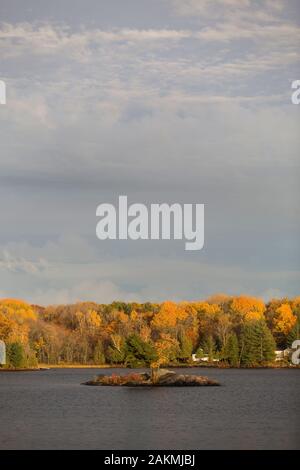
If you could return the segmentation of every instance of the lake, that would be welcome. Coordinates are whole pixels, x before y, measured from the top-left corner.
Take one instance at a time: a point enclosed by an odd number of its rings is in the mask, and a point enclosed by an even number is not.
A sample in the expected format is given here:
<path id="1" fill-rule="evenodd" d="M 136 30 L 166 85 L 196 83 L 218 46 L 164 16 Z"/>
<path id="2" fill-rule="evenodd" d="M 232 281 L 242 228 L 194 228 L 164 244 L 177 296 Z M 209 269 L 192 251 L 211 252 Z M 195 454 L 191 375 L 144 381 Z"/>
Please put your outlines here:
<path id="1" fill-rule="evenodd" d="M 32 372 L 0 372 L 0 449 L 175 449 L 300 449 L 300 415 L 299 396 L 300 370 L 274 369 L 239 370 L 235 369 L 193 369 L 180 369 L 186 373 L 205 375 L 221 381 L 222 387 L 160 388 L 91 387 L 80 384 L 104 370 L 92 369 L 56 369 Z M 105 373 L 127 373 L 125 369 L 105 369 Z"/>

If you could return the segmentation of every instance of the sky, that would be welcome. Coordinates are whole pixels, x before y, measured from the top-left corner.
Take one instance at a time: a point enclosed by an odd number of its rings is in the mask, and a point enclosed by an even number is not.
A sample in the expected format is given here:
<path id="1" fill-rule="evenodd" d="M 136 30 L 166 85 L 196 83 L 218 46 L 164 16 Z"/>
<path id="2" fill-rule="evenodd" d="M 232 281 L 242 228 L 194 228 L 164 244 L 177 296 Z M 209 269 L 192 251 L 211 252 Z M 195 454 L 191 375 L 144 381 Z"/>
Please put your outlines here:
<path id="1" fill-rule="evenodd" d="M 268 298 L 300 295 L 300 216 L 299 107 L 291 103 L 291 83 L 300 78 L 300 5 L 298 0 L 51 0 L 0 0 L 0 79 L 6 82 L 7 103 L 0 108 L 0 297 L 16 297 L 41 305 L 90 300 L 103 303 L 119 300 L 129 301 L 198 300 L 218 292 L 234 295 L 247 294 Z M 117 203 L 119 195 L 127 195 L 129 203 L 205 203 L 205 243 L 202 251 L 184 251 L 184 241 L 100 241 L 96 236 L 96 208 L 101 202 Z"/>

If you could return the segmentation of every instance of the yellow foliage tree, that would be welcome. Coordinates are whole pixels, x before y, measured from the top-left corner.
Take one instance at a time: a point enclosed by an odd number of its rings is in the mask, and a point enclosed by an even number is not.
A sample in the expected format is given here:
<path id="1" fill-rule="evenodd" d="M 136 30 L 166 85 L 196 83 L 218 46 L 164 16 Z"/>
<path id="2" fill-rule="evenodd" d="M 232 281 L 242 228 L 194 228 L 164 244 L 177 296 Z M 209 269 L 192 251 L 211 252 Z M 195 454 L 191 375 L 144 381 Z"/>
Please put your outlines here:
<path id="1" fill-rule="evenodd" d="M 21 300 L 11 299 L 4 299 L 0 301 L 0 338 L 9 343 L 18 342 L 22 343 L 23 345 L 27 345 L 30 326 L 30 322 L 37 320 L 37 316 L 31 306 Z"/>
<path id="2" fill-rule="evenodd" d="M 294 316 L 291 308 L 290 305 L 285 303 L 280 306 L 276 311 L 277 316 L 276 316 L 274 321 L 275 325 L 275 332 L 280 333 L 284 333 L 282 334 L 287 335 L 291 330 L 295 324 L 297 320 L 296 316 Z"/>
<path id="3" fill-rule="evenodd" d="M 155 342 L 155 347 L 157 355 L 157 359 L 150 364 L 152 380 L 154 384 L 157 380 L 158 374 L 158 370 L 161 365 L 167 364 L 177 351 L 179 347 L 179 343 L 175 338 L 170 335 L 165 333 L 161 333 L 160 337 L 156 343 Z"/>
<path id="4" fill-rule="evenodd" d="M 159 310 L 155 315 L 151 323 L 153 328 L 160 330 L 164 329 L 175 328 L 178 318 L 181 314 L 180 310 L 176 304 L 176 303 L 169 301 L 165 301 L 161 306 Z"/>
<path id="5" fill-rule="evenodd" d="M 4 299 L 0 301 L 0 312 L 7 316 L 7 317 L 16 320 L 19 324 L 30 320 L 37 320 L 37 314 L 30 305 L 25 302 L 21 300 L 13 299 Z"/>
<path id="6" fill-rule="evenodd" d="M 232 299 L 231 304 L 231 311 L 242 319 L 248 321 L 264 319 L 264 314 L 266 309 L 264 302 L 260 299 L 252 297 L 244 296 L 240 296 Z"/>

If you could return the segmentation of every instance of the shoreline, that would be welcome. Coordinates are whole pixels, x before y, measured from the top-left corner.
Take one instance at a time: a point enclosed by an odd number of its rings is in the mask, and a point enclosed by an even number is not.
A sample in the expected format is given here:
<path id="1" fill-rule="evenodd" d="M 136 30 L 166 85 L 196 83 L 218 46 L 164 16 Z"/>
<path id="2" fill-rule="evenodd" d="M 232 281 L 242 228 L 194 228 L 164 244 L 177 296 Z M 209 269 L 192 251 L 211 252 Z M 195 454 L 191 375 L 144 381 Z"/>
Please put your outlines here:
<path id="1" fill-rule="evenodd" d="M 244 369 L 300 369 L 300 367 L 292 364 L 278 365 L 279 364 L 247 367 L 243 366 L 239 367 L 221 366 L 205 363 L 200 365 L 198 364 L 168 364 L 163 367 L 172 369 L 179 368 L 195 368 L 218 369 L 237 369 L 235 370 Z M 131 368 L 124 365 L 110 365 L 106 364 L 100 365 L 86 365 L 74 364 L 70 365 L 56 364 L 52 365 L 40 364 L 38 369 L 103 369 L 131 369 Z M 140 370 L 146 369 L 150 368 L 145 366 L 143 367 L 137 367 L 133 369 Z"/>
<path id="2" fill-rule="evenodd" d="M 39 366 L 35 368 L 6 368 L 0 367 L 0 372 L 33 372 L 49 370 L 56 369 L 104 369 L 102 370 L 111 369 L 132 369 L 123 365 L 111 365 L 105 364 L 101 365 L 63 364 L 39 364 Z M 206 364 L 197 365 L 191 364 L 180 364 L 178 365 L 172 364 L 165 366 L 171 369 L 187 369 L 191 368 L 210 369 L 214 369 L 225 370 L 229 369 L 242 370 L 281 369 L 285 369 L 300 370 L 300 366 L 295 365 L 291 364 L 287 365 L 270 365 L 247 367 L 239 367 L 221 366 Z M 146 366 L 144 367 L 133 368 L 139 370 L 148 369 Z"/>

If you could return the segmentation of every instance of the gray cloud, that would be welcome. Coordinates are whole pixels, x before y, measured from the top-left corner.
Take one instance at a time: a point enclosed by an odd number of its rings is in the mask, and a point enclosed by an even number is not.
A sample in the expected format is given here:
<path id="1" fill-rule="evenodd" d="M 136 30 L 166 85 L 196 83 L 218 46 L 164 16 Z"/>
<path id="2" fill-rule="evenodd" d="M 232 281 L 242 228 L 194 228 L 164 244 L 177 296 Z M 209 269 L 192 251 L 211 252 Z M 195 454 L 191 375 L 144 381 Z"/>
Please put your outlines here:
<path id="1" fill-rule="evenodd" d="M 0 260 L 1 294 L 26 298 L 39 303 L 53 303 L 85 299 L 108 301 L 118 298 L 143 300 L 197 298 L 219 291 L 231 293 L 245 292 L 266 297 L 278 294 L 296 295 L 299 283 L 299 134 L 298 129 L 299 109 L 291 104 L 291 84 L 299 71 L 299 11 L 295 2 L 226 0 L 196 2 L 192 0 L 162 0 L 150 15 L 149 2 L 130 1 L 132 15 L 128 15 L 121 3 L 113 0 L 124 14 L 121 22 L 108 7 L 99 15 L 99 2 L 91 2 L 93 14 L 72 7 L 72 21 L 66 19 L 72 3 L 61 1 L 61 18 L 48 6 L 26 10 L 21 16 L 17 0 L 4 2 L 3 21 L 0 28 L 1 78 L 7 82 L 7 106 L 0 106 L 0 252 L 5 253 Z M 127 194 L 131 202 L 197 202 L 206 204 L 206 239 L 204 251 L 188 256 L 180 243 L 100 243 L 95 236 L 95 208 L 101 202 L 116 202 L 119 194 Z"/>
<path id="2" fill-rule="evenodd" d="M 43 271 L 47 268 L 47 263 L 45 259 L 41 258 L 37 261 L 33 261 L 26 259 L 22 257 L 20 258 L 16 257 L 9 252 L 5 250 L 0 258 L 0 269 L 7 270 L 11 272 L 20 272 L 28 274 L 36 274 Z"/>

